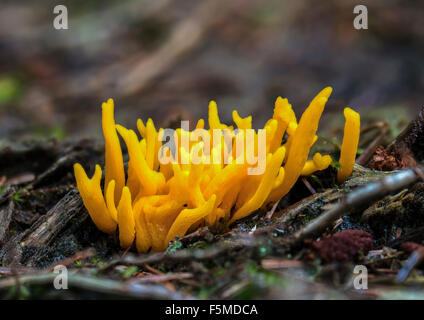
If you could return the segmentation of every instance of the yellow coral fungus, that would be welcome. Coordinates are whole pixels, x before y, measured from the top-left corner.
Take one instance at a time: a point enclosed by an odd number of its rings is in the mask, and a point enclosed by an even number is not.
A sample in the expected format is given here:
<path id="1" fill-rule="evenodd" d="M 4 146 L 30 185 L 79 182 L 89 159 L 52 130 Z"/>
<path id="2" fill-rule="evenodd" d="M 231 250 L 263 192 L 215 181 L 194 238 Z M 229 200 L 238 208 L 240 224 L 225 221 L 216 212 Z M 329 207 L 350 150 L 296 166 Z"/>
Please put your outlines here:
<path id="1" fill-rule="evenodd" d="M 92 179 L 89 179 L 84 170 L 80 164 L 74 164 L 74 171 L 78 189 L 84 204 L 88 211 L 93 221 L 101 231 L 111 234 L 115 232 L 117 225 L 106 205 L 100 186 L 100 181 L 102 177 L 102 171 L 100 166 L 96 165 L 95 172 Z"/>
<path id="2" fill-rule="evenodd" d="M 135 236 L 135 222 L 132 207 L 131 195 L 130 191 L 128 187 L 123 187 L 122 195 L 117 209 L 117 215 L 119 228 L 119 232 L 120 244 L 122 248 L 126 248 L 131 246 L 134 240 Z"/>
<path id="3" fill-rule="evenodd" d="M 115 129 L 114 112 L 114 104 L 112 99 L 110 99 L 102 105 L 102 125 L 105 142 L 105 189 L 107 188 L 111 180 L 115 180 L 116 185 L 115 192 L 115 200 L 119 202 L 122 190 L 125 184 L 125 177 L 122 153 L 118 136 Z"/>
<path id="4" fill-rule="evenodd" d="M 359 141 L 360 129 L 360 115 L 353 110 L 348 107 L 344 109 L 345 123 L 344 134 L 340 156 L 339 162 L 341 167 L 338 171 L 337 176 L 338 182 L 341 183 L 345 181 L 347 177 L 351 175 L 355 161 L 356 154 Z"/>
<path id="5" fill-rule="evenodd" d="M 285 196 L 295 183 L 299 177 L 306 162 L 309 154 L 309 151 L 314 142 L 319 120 L 324 109 L 326 103 L 332 91 L 332 88 L 327 87 L 318 94 L 313 100 L 303 114 L 295 131 L 290 144 L 288 154 L 287 161 L 284 167 L 285 171 L 285 177 L 281 185 L 271 193 L 270 200 L 275 201 Z"/>
<path id="6" fill-rule="evenodd" d="M 301 174 L 302 176 L 306 176 L 311 174 L 316 171 L 324 170 L 328 168 L 332 162 L 332 158 L 328 155 L 326 155 L 322 156 L 320 153 L 316 153 L 313 157 L 313 159 L 306 162 L 302 170 Z"/>
<path id="7" fill-rule="evenodd" d="M 298 122 L 291 106 L 287 100 L 280 97 L 276 100 L 273 116 L 261 130 L 252 130 L 252 116 L 243 117 L 235 110 L 232 114 L 236 129 L 221 122 L 215 101 L 209 104 L 208 129 L 205 129 L 205 121 L 200 119 L 192 132 L 186 123 L 182 123 L 181 128 L 176 130 L 156 128 L 151 118 L 145 123 L 141 120 L 136 121 L 141 140 L 134 131 L 115 124 L 112 99 L 103 104 L 102 123 L 105 142 L 105 165 L 104 196 L 100 185 L 102 172 L 98 165 L 91 180 L 80 165 L 75 163 L 74 168 L 78 188 L 84 203 L 93 221 L 99 229 L 113 235 L 118 225 L 120 246 L 126 249 L 134 244 L 139 252 L 152 252 L 165 250 L 169 242 L 204 224 L 221 231 L 238 220 L 286 195 L 296 182 L 300 175 L 307 175 L 328 168 L 332 161 L 330 156 L 317 153 L 308 161 L 309 151 L 317 139 L 316 133 L 321 115 L 332 90 L 329 86 L 319 93 L 312 101 Z M 346 125 L 340 162 L 342 166 L 338 173 L 340 182 L 351 173 L 359 132 L 359 115 L 347 108 L 345 112 Z M 129 158 L 126 180 L 123 159 L 118 133 L 127 146 Z"/>

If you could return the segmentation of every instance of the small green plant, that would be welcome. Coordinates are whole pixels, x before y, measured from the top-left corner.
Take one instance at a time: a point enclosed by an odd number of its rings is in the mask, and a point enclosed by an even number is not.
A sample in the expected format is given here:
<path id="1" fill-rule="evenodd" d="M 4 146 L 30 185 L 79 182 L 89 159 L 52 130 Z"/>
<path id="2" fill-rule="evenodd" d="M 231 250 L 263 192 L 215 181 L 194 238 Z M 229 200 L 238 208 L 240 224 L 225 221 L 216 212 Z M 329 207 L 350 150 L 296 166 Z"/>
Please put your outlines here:
<path id="1" fill-rule="evenodd" d="M 131 266 L 127 268 L 121 272 L 121 276 L 124 278 L 130 278 L 134 273 L 138 271 L 138 267 L 136 266 Z"/>
<path id="2" fill-rule="evenodd" d="M 166 251 L 167 253 L 171 253 L 175 252 L 182 247 L 182 243 L 181 242 L 176 240 L 177 241 L 175 241 L 171 244 L 172 245 L 168 247 Z"/>
<path id="3" fill-rule="evenodd" d="M 78 260 L 74 262 L 74 265 L 77 267 L 82 267 L 82 261 L 80 260 Z"/>
<path id="4" fill-rule="evenodd" d="M 24 201 L 22 198 L 22 197 L 19 191 L 15 192 L 17 193 L 14 193 L 13 197 L 13 201 L 16 203 L 20 203 Z"/>

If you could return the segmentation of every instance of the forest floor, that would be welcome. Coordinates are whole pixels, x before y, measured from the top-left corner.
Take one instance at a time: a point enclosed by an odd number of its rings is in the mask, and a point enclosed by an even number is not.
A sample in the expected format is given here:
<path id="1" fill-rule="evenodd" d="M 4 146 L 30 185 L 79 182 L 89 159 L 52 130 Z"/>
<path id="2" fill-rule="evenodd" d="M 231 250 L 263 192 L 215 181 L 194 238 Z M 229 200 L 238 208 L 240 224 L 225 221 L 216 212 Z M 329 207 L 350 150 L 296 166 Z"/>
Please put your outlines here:
<path id="1" fill-rule="evenodd" d="M 381 140 L 380 125 L 365 130 L 376 131 L 368 146 L 362 153 L 371 169 L 357 164 L 351 177 L 342 186 L 335 183 L 336 170 L 332 167 L 315 175 L 300 179 L 288 195 L 274 208 L 256 213 L 242 220 L 224 233 L 214 234 L 206 226 L 171 243 L 165 252 L 152 254 L 136 254 L 134 248 L 123 252 L 119 247 L 117 237 L 103 234 L 95 227 L 83 205 L 75 185 L 72 169 L 74 162 L 82 162 L 88 168 L 94 168 L 94 164 L 103 162 L 103 143 L 87 140 L 58 142 L 54 139 L 35 141 L 3 143 L 0 149 L 1 186 L 0 205 L 0 292 L 3 298 L 119 298 L 189 299 L 204 298 L 231 299 L 365 299 L 422 298 L 423 271 L 419 266 L 424 257 L 424 250 L 420 243 L 424 238 L 424 175 L 418 168 L 400 171 L 411 175 L 393 181 L 383 180 L 394 176 L 413 158 L 422 157 L 422 125 L 422 118 L 417 118 L 392 144 L 393 151 L 375 151 L 375 142 Z M 69 290 L 56 290 L 53 285 L 56 265 L 63 265 L 68 268 Z M 353 273 L 355 265 L 367 266 L 367 290 L 354 287 L 357 274 Z"/>

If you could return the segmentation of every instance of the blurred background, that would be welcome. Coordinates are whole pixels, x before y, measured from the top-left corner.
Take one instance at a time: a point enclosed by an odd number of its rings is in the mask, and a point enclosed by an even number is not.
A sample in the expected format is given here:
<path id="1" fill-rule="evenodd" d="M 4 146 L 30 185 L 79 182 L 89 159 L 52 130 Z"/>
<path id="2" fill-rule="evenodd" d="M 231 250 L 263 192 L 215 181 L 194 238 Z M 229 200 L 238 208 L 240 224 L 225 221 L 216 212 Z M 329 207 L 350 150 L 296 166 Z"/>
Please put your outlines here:
<path id="1" fill-rule="evenodd" d="M 131 128 L 135 128 L 137 118 L 152 118 L 158 126 L 167 126 L 181 118 L 192 120 L 207 116 L 208 101 L 217 100 L 221 119 L 231 123 L 231 111 L 236 107 L 242 116 L 253 115 L 255 128 L 262 126 L 271 115 L 277 96 L 287 97 L 299 116 L 314 96 L 327 85 L 335 88 L 326 109 L 321 128 L 330 136 L 336 135 L 334 123 L 343 123 L 343 107 L 349 106 L 359 111 L 365 122 L 390 120 L 395 131 L 401 129 L 422 106 L 424 99 L 424 55 L 423 37 L 424 5 L 423 1 L 379 0 L 370 1 L 256 0 L 132 0 L 14 1 L 1 0 L 0 5 L 0 138 L 51 136 L 60 139 L 76 137 L 101 137 L 101 102 L 114 97 L 117 122 Z M 354 30 L 353 25 L 353 7 L 362 3 L 368 7 L 368 30 Z M 53 8 L 59 4 L 67 5 L 69 17 L 69 30 L 55 30 Z"/>

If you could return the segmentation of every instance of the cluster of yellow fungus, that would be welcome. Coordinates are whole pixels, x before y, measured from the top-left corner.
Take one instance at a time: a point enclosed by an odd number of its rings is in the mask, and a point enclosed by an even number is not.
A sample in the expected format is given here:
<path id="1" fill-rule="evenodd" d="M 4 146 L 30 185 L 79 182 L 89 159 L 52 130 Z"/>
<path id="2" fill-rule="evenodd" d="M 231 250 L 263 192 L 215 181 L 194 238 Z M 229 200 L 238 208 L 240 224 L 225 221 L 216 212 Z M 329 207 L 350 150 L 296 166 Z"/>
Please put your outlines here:
<path id="1" fill-rule="evenodd" d="M 114 123 L 114 107 L 112 98 L 102 105 L 102 125 L 105 142 L 105 164 L 104 195 L 101 188 L 102 170 L 97 164 L 91 180 L 79 163 L 74 165 L 77 186 L 84 203 L 94 223 L 102 232 L 114 234 L 118 225 L 120 246 L 127 249 L 135 241 L 138 252 L 154 252 L 164 250 L 173 239 L 199 227 L 205 225 L 216 228 L 223 228 L 261 208 L 284 197 L 294 185 L 299 177 L 328 168 L 332 161 L 329 155 L 316 154 L 308 161 L 310 149 L 317 139 L 318 123 L 332 89 L 328 86 L 315 97 L 298 122 L 289 101 L 280 97 L 276 100 L 273 117 L 267 122 L 264 130 L 253 131 L 251 116 L 242 119 L 235 110 L 232 117 L 237 128 L 220 123 L 215 101 L 210 103 L 208 120 L 209 130 L 204 129 L 204 119 L 199 120 L 194 131 L 177 129 L 173 138 L 177 148 L 172 150 L 163 143 L 164 129 L 157 130 L 150 118 L 145 125 L 140 119 L 136 125 L 142 139 L 134 132 Z M 339 183 L 350 175 L 354 164 L 359 136 L 359 114 L 346 107 L 345 112 L 346 122 L 338 176 Z M 258 174 L 248 174 L 255 164 L 247 160 L 249 149 L 257 158 L 261 147 L 265 149 L 265 168 Z M 129 157 L 127 175 L 125 174 L 123 157 L 118 133 L 122 138 L 127 147 Z M 223 142 L 225 135 L 213 136 L 216 130 L 230 134 L 229 145 Z M 204 134 L 193 138 L 195 130 L 201 130 L 212 143 L 207 143 Z M 265 145 L 260 147 L 259 131 L 265 134 Z M 235 148 L 236 141 L 245 141 L 245 148 Z M 247 139 L 249 130 L 254 132 L 254 140 Z M 193 161 L 195 153 L 204 161 Z M 188 144 L 182 141 L 189 136 Z M 225 161 L 211 161 L 218 158 Z M 167 163 L 164 158 L 172 159 Z"/>

